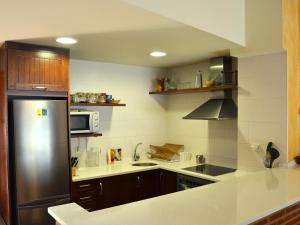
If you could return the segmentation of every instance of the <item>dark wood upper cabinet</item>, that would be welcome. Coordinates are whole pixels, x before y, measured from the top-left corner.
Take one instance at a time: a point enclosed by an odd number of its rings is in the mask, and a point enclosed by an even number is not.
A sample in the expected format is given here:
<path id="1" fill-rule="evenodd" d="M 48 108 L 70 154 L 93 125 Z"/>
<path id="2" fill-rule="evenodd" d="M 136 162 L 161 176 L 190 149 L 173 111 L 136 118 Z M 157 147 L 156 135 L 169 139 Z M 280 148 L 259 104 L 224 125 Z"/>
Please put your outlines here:
<path id="1" fill-rule="evenodd" d="M 64 92 L 68 92 L 69 88 L 69 50 L 65 49 L 34 45 L 11 42 L 6 42 L 7 56 L 7 68 L 8 88 L 9 90 L 32 91 L 45 91 Z"/>

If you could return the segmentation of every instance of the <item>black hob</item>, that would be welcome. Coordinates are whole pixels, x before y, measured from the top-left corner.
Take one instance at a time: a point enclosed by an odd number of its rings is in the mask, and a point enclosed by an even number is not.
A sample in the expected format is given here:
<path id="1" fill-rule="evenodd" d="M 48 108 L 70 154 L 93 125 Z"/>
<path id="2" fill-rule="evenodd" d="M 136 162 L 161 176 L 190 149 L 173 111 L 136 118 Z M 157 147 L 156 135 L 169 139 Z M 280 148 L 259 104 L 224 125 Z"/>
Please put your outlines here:
<path id="1" fill-rule="evenodd" d="M 234 172 L 237 170 L 230 168 L 223 167 L 207 164 L 202 164 L 204 165 L 200 165 L 186 168 L 183 169 L 185 170 L 198 173 L 204 174 L 212 176 L 217 176 L 222 175 L 228 173 Z"/>

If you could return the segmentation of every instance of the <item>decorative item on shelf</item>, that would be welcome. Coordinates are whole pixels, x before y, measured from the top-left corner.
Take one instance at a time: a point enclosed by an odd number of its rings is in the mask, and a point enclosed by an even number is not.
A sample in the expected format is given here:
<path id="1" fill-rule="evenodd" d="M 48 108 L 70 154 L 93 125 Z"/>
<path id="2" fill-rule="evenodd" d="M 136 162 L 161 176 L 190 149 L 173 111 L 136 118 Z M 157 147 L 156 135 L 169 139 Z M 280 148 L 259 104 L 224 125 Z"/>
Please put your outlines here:
<path id="1" fill-rule="evenodd" d="M 77 102 L 76 99 L 76 94 L 72 94 L 70 95 L 71 101 L 71 103 L 76 103 Z"/>
<path id="2" fill-rule="evenodd" d="M 113 98 L 113 96 L 112 95 L 108 95 L 105 93 L 88 93 L 78 92 L 74 94 L 72 94 L 70 95 L 71 99 L 71 103 L 74 105 L 76 105 L 81 106 L 79 105 L 86 106 L 90 105 L 93 106 L 97 106 L 97 104 L 100 106 L 107 106 L 105 105 L 112 106 L 125 106 L 125 104 L 120 104 L 120 100 L 118 99 Z"/>
<path id="3" fill-rule="evenodd" d="M 87 99 L 88 103 L 97 103 L 97 94 L 95 93 L 87 93 L 86 96 L 87 94 Z"/>
<path id="4" fill-rule="evenodd" d="M 112 99 L 111 103 L 115 104 L 119 104 L 121 100 L 116 99 Z"/>
<path id="5" fill-rule="evenodd" d="M 214 85 L 217 86 L 223 85 L 225 82 L 224 77 L 224 73 L 225 72 L 221 71 L 220 72 L 214 79 Z"/>
<path id="6" fill-rule="evenodd" d="M 181 150 L 182 152 L 184 145 L 172 144 L 167 143 L 162 146 L 150 145 L 151 150 L 148 152 L 146 153 L 153 159 L 158 159 L 168 161 L 178 161 L 179 159 L 180 152 Z"/>
<path id="7" fill-rule="evenodd" d="M 213 87 L 214 85 L 214 80 L 206 80 L 205 83 L 205 87 L 209 88 L 207 87 Z"/>
<path id="8" fill-rule="evenodd" d="M 113 99 L 112 95 L 106 95 L 106 103 L 112 103 L 112 99 Z"/>
<path id="9" fill-rule="evenodd" d="M 201 70 L 197 70 L 197 73 L 195 81 L 195 88 L 202 88 L 202 79 L 203 75 L 202 77 L 202 71 Z"/>
<path id="10" fill-rule="evenodd" d="M 100 93 L 98 94 L 98 98 L 97 102 L 102 104 L 106 102 L 106 93 Z"/>
<path id="11" fill-rule="evenodd" d="M 163 78 L 159 78 L 158 80 L 157 78 L 156 85 L 156 90 L 157 92 L 161 92 L 165 90 L 164 87 L 164 79 Z"/>
<path id="12" fill-rule="evenodd" d="M 170 79 L 166 77 L 165 79 L 164 77 L 164 91 L 168 91 L 169 89 L 169 87 Z"/>
<path id="13" fill-rule="evenodd" d="M 85 93 L 81 92 L 77 92 L 75 95 L 76 104 L 77 103 L 83 103 L 87 102 L 87 98 Z"/>
<path id="14" fill-rule="evenodd" d="M 177 89 L 177 85 L 173 78 L 172 78 L 170 79 L 169 79 L 167 83 L 168 89 L 166 90 L 176 90 Z"/>

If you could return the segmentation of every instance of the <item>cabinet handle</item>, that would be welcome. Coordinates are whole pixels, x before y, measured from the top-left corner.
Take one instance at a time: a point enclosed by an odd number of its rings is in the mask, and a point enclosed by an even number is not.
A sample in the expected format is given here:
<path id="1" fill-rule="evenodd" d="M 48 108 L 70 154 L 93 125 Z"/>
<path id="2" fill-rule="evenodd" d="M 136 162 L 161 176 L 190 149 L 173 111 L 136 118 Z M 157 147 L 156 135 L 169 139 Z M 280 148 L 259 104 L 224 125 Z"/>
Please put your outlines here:
<path id="1" fill-rule="evenodd" d="M 81 200 L 86 200 L 91 198 L 93 196 L 88 196 L 79 198 Z"/>
<path id="2" fill-rule="evenodd" d="M 46 91 L 47 89 L 47 87 L 43 86 L 38 86 L 31 88 L 34 90 Z"/>
<path id="3" fill-rule="evenodd" d="M 140 187 L 141 181 L 140 176 L 137 176 L 138 186 L 139 187 Z"/>
<path id="4" fill-rule="evenodd" d="M 163 172 L 160 172 L 160 182 L 162 182 Z"/>
<path id="5" fill-rule="evenodd" d="M 99 183 L 100 189 L 100 195 L 102 195 L 103 191 L 103 186 L 102 182 Z"/>
<path id="6" fill-rule="evenodd" d="M 90 187 L 92 185 L 90 184 L 86 184 L 84 185 L 79 185 L 79 188 L 83 188 Z"/>

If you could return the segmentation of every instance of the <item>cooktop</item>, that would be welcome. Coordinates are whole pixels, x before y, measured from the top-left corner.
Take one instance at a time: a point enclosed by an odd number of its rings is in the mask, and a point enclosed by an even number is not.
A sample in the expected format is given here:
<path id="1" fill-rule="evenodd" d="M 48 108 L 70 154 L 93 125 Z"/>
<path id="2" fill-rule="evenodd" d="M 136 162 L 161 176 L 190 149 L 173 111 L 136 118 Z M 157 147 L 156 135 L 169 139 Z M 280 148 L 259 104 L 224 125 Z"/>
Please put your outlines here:
<path id="1" fill-rule="evenodd" d="M 228 168 L 214 165 L 208 164 L 202 164 L 204 165 L 199 165 L 191 167 L 185 168 L 183 169 L 185 170 L 198 173 L 204 174 L 212 176 L 217 176 L 222 175 L 228 173 L 235 172 L 236 170 L 237 169 Z"/>

